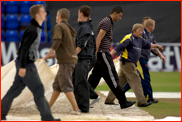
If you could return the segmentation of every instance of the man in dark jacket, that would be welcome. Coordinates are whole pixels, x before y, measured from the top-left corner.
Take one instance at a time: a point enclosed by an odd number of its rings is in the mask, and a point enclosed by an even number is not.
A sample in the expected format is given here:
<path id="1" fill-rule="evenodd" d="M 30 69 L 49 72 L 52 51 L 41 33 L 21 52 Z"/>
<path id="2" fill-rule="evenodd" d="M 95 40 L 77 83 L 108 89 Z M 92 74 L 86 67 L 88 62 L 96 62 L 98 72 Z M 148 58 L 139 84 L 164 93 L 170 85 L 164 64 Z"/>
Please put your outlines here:
<path id="1" fill-rule="evenodd" d="M 94 35 L 92 29 L 92 25 L 91 20 L 89 20 L 90 13 L 91 9 L 89 6 L 85 5 L 79 8 L 78 15 L 78 26 L 76 38 L 75 42 L 76 44 L 76 52 L 78 56 L 78 62 L 75 69 L 73 76 L 74 91 L 76 100 L 79 108 L 81 111 L 82 112 L 89 112 L 89 97 L 90 99 L 89 85 L 87 81 L 87 78 L 89 69 L 89 65 L 94 53 Z"/>
<path id="2" fill-rule="evenodd" d="M 33 94 L 34 98 L 34 100 L 36 104 L 41 116 L 41 120 L 46 121 L 60 121 L 60 119 L 54 119 L 51 113 L 51 111 L 47 101 L 44 95 L 44 87 L 39 77 L 36 67 L 34 63 L 38 57 L 38 48 L 40 43 L 41 33 L 42 29 L 41 26 L 43 22 L 46 18 L 46 13 L 43 5 L 35 5 L 30 8 L 30 14 L 32 17 L 31 23 L 26 29 L 23 35 L 21 42 L 21 44 L 18 51 L 18 56 L 15 62 L 16 62 L 16 75 L 13 84 L 1 101 L 1 120 L 6 120 L 6 117 L 10 109 L 12 103 L 15 98 L 21 93 L 23 89 L 27 86 Z"/>

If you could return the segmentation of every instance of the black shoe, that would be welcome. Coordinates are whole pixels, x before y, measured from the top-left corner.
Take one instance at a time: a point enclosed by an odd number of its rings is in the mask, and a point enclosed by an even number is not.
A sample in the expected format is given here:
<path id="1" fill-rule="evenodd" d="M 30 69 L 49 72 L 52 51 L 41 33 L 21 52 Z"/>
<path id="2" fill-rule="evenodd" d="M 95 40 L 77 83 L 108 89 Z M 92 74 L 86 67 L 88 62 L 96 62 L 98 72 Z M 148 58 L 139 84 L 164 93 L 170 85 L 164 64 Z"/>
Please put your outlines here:
<path id="1" fill-rule="evenodd" d="M 147 102 L 145 103 L 137 106 L 140 107 L 146 107 L 152 104 L 152 102 Z"/>
<path id="2" fill-rule="evenodd" d="M 1 116 L 1 120 L 7 120 L 5 116 Z"/>
<path id="3" fill-rule="evenodd" d="M 61 119 L 53 119 L 53 121 L 61 121 Z"/>
<path id="4" fill-rule="evenodd" d="M 126 101 L 125 104 L 121 105 L 120 104 L 121 109 L 128 108 L 126 107 L 131 107 L 132 105 L 136 103 L 136 101 Z"/>
<path id="5" fill-rule="evenodd" d="M 146 102 L 158 103 L 158 100 L 152 99 L 150 99 Z"/>
<path id="6" fill-rule="evenodd" d="M 55 119 L 55 118 L 52 120 L 41 120 L 44 121 L 61 121 L 61 119 Z"/>
<path id="7" fill-rule="evenodd" d="M 113 103 L 109 103 L 105 102 L 106 105 L 118 105 L 120 104 Z"/>

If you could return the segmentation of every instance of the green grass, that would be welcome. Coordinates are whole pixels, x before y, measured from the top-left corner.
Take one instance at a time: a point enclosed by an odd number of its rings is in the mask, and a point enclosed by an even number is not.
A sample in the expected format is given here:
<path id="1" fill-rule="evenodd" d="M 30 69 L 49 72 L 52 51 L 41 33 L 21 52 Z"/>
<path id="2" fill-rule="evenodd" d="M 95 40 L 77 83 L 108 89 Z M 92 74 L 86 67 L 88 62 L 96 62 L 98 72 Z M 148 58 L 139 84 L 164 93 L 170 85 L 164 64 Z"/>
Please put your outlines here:
<path id="1" fill-rule="evenodd" d="M 151 83 L 153 90 L 153 92 L 181 92 L 181 73 L 177 72 L 150 72 L 151 78 Z M 147 112 L 151 115 L 154 116 L 154 119 L 161 119 L 166 117 L 169 116 L 181 117 L 181 99 L 175 99 L 169 98 L 171 99 L 166 99 L 158 98 L 159 102 L 157 104 L 153 104 L 147 107 L 141 107 L 139 108 Z M 96 90 L 99 91 L 106 91 L 110 90 L 106 83 L 101 86 L 98 86 Z M 135 98 L 127 98 L 128 101 L 132 100 L 132 101 L 137 99 Z M 132 92 L 132 90 L 129 90 L 129 92 Z"/>
<path id="2" fill-rule="evenodd" d="M 140 107 L 140 109 L 141 109 L 148 112 L 150 115 L 154 116 L 154 119 L 161 119 L 166 117 L 169 116 L 181 117 L 181 99 L 178 98 L 174 99 L 163 99 L 165 98 L 161 99 L 163 98 L 159 99 L 158 97 L 159 102 L 157 104 L 153 103 L 153 104 L 147 107 Z M 128 98 L 128 100 L 137 100 L 133 98 L 132 98 Z"/>
<path id="3" fill-rule="evenodd" d="M 181 92 L 181 73 L 179 72 L 150 72 L 151 80 L 151 84 L 154 92 Z M 109 88 L 106 83 L 102 85 L 97 87 L 96 90 L 97 91 L 108 91 L 109 89 Z M 129 90 L 130 93 L 133 90 Z"/>

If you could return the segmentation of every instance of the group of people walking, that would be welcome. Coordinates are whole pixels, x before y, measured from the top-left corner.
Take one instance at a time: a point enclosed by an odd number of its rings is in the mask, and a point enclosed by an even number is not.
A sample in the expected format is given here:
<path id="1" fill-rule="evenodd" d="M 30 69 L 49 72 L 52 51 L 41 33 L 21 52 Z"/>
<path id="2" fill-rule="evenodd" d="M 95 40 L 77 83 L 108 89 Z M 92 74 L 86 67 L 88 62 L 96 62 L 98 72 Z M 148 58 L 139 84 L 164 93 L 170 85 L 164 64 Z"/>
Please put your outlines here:
<path id="1" fill-rule="evenodd" d="M 53 43 L 47 55 L 42 59 L 46 60 L 52 58 L 56 58 L 59 64 L 59 68 L 53 84 L 53 90 L 52 97 L 48 103 L 44 95 L 44 88 L 37 71 L 36 67 L 34 63 L 38 57 L 38 49 L 40 41 L 41 27 L 42 23 L 45 21 L 46 15 L 43 5 L 35 5 L 30 8 L 30 14 L 32 18 L 31 22 L 24 32 L 18 52 L 18 56 L 16 60 L 16 75 L 13 84 L 1 101 L 1 120 L 6 120 L 6 117 L 13 101 L 22 91 L 26 86 L 30 89 L 34 96 L 34 100 L 41 115 L 41 120 L 50 121 L 60 121 L 60 119 L 54 119 L 51 113 L 50 107 L 54 104 L 60 93 L 60 92 L 64 92 L 67 98 L 71 104 L 73 109 L 70 113 L 72 114 L 79 115 L 82 113 L 88 113 L 90 106 L 90 99 L 93 99 L 92 105 L 101 99 L 94 90 L 98 85 L 101 78 L 103 77 L 111 91 L 109 93 L 105 102 L 106 105 L 115 105 L 114 101 L 117 97 L 121 109 L 128 108 L 137 102 L 135 101 L 127 101 L 125 94 L 126 91 L 131 88 L 135 93 L 139 107 L 145 107 L 157 102 L 159 101 L 153 99 L 152 88 L 150 82 L 150 76 L 146 65 L 150 55 L 151 50 L 165 62 L 165 57 L 161 54 L 159 50 L 165 50 L 162 46 L 157 45 L 153 35 L 151 33 L 155 27 L 155 21 L 150 18 L 145 19 L 143 25 L 138 23 L 133 25 L 131 34 L 126 35 L 118 45 L 110 53 L 110 49 L 113 38 L 114 23 L 120 20 L 123 14 L 123 9 L 119 6 L 115 6 L 112 10 L 110 15 L 102 19 L 98 25 L 97 30 L 97 35 L 96 40 L 93 30 L 93 26 L 91 18 L 91 8 L 86 5 L 81 6 L 78 11 L 78 27 L 76 31 L 69 25 L 68 21 L 71 13 L 65 8 L 61 9 L 57 11 L 56 22 L 53 33 Z M 116 71 L 112 57 L 116 53 L 120 53 L 120 69 L 118 74 Z M 143 71 L 138 73 L 139 65 Z M 88 74 L 91 69 L 93 69 L 91 74 L 88 78 Z M 148 100 L 146 100 L 146 96 L 150 96 Z"/>

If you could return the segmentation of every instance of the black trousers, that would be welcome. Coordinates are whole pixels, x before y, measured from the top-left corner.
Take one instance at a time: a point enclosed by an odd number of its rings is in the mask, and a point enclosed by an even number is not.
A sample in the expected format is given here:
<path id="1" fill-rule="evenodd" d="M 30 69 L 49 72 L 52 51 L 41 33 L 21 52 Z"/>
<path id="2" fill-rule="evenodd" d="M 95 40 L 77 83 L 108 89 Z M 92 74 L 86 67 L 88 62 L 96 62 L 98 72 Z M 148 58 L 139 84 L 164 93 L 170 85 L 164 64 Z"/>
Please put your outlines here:
<path id="1" fill-rule="evenodd" d="M 18 75 L 18 74 L 20 67 L 16 62 L 16 75 L 13 84 L 1 101 L 1 117 L 5 117 L 8 113 L 12 104 L 13 100 L 21 93 L 23 89 L 27 86 L 33 94 L 34 98 L 34 100 L 37 106 L 41 116 L 41 120 L 45 120 L 49 121 L 53 120 L 53 116 L 52 116 L 50 108 L 46 99 L 44 95 L 44 87 L 40 79 L 36 68 L 34 64 L 31 64 L 34 66 L 27 66 L 26 69 L 26 74 L 23 78 Z"/>
<path id="2" fill-rule="evenodd" d="M 112 57 L 110 53 L 108 52 L 98 52 L 97 55 L 97 61 L 92 72 L 92 73 L 89 78 L 88 81 L 93 89 L 95 89 L 99 83 L 99 82 L 102 76 L 103 77 L 105 81 L 108 85 L 118 100 L 120 104 L 121 105 L 125 103 L 126 102 L 126 98 L 124 90 L 119 83 L 119 80 L 117 72 L 116 72 Z"/>
<path id="3" fill-rule="evenodd" d="M 76 66 L 73 74 L 73 78 L 74 92 L 75 96 L 79 109 L 83 112 L 89 112 L 89 100 L 90 94 L 89 89 L 89 85 L 87 80 L 89 67 L 90 61 L 90 59 L 78 59 L 78 62 Z"/>
<path id="4" fill-rule="evenodd" d="M 90 99 L 97 99 L 98 97 L 97 93 L 96 93 L 89 83 L 90 82 L 88 82 L 90 94 Z M 87 72 L 90 72 L 92 68 L 94 68 L 96 61 L 97 61 L 96 56 L 95 54 L 94 54 L 89 66 L 89 71 Z"/>

